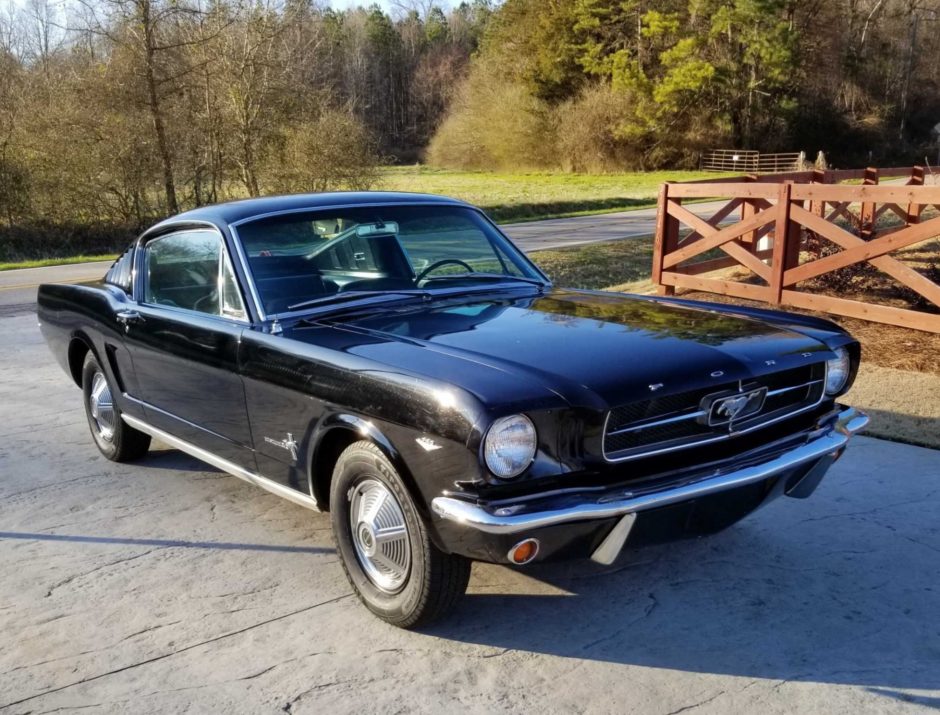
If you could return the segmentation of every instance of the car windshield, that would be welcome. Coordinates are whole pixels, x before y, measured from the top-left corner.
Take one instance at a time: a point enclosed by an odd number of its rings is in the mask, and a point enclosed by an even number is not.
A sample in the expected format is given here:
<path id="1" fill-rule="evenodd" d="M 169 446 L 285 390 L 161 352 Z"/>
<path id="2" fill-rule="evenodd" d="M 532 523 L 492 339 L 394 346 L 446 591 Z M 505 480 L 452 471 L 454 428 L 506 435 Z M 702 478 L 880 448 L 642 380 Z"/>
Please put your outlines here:
<path id="1" fill-rule="evenodd" d="M 335 302 L 328 298 L 337 294 L 370 295 L 387 292 L 391 298 L 419 290 L 452 289 L 456 286 L 491 285 L 498 282 L 545 283 L 546 278 L 477 211 L 462 206 L 394 205 L 371 207 L 352 207 L 270 216 L 239 225 L 236 230 L 247 258 L 265 313 L 272 315 Z"/>

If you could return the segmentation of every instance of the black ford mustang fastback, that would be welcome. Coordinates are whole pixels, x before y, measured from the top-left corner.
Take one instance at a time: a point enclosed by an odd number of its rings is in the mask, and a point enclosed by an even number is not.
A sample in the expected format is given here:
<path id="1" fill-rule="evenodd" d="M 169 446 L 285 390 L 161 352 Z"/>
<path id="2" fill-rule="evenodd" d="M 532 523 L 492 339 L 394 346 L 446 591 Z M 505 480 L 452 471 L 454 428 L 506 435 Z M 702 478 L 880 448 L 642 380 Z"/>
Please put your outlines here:
<path id="1" fill-rule="evenodd" d="M 457 200 L 416 194 L 336 193 L 240 201 L 182 213 L 149 229 L 117 260 L 102 281 L 77 285 L 42 285 L 38 295 L 40 326 L 54 354 L 80 388 L 96 447 L 109 459 L 128 462 L 146 454 L 152 437 L 301 505 L 330 512 L 336 544 L 350 581 L 367 608 L 389 622 L 406 628 L 428 622 L 453 607 L 466 588 L 472 559 L 520 565 L 549 558 L 586 557 L 607 565 L 629 546 L 717 532 L 779 495 L 808 497 L 867 417 L 835 402 L 850 386 L 859 365 L 860 345 L 839 327 L 823 320 L 777 312 L 664 298 L 554 288 L 544 274 L 478 210 Z"/>

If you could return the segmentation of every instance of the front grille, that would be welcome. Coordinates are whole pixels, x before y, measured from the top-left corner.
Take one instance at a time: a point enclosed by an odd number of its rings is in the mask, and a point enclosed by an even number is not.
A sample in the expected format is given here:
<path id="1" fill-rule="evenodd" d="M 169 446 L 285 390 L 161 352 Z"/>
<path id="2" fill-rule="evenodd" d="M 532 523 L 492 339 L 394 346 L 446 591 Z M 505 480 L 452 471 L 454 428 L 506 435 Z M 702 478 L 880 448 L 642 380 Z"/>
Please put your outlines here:
<path id="1" fill-rule="evenodd" d="M 681 449 L 705 442 L 725 439 L 775 422 L 819 404 L 824 396 L 825 378 L 825 363 L 820 363 L 778 372 L 749 380 L 656 397 L 615 408 L 609 414 L 604 440 L 604 454 L 607 459 L 616 460 L 641 457 L 651 453 Z M 708 398 L 725 393 L 732 395 L 766 388 L 766 396 L 759 411 L 731 424 L 709 425 Z"/>

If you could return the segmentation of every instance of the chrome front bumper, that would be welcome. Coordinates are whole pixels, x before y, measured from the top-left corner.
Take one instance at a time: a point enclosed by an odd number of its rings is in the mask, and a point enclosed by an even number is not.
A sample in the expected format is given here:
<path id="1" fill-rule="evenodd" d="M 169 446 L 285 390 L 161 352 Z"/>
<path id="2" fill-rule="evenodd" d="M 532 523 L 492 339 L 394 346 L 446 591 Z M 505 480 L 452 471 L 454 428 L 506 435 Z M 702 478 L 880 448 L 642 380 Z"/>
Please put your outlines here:
<path id="1" fill-rule="evenodd" d="M 627 491 L 600 496 L 556 509 L 532 507 L 523 501 L 493 508 L 447 496 L 434 498 L 430 504 L 436 517 L 486 534 L 497 535 L 511 535 L 572 522 L 623 517 L 592 556 L 595 561 L 611 563 L 626 540 L 638 512 L 674 504 L 759 482 L 826 458 L 822 472 L 839 456 L 852 435 L 864 428 L 869 422 L 867 415 L 853 408 L 843 408 L 831 422 L 810 434 L 806 442 L 764 462 L 728 471 L 717 470 L 713 473 L 679 485 L 637 494 Z"/>

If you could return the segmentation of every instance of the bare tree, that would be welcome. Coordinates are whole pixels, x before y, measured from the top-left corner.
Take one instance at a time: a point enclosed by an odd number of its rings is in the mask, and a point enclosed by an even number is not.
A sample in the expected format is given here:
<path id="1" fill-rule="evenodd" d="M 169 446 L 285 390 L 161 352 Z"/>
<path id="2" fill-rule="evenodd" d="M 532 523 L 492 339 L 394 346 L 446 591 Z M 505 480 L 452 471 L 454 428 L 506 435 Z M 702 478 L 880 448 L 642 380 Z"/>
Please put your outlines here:
<path id="1" fill-rule="evenodd" d="M 203 12 L 196 6 L 186 5 L 170 0 L 101 0 L 96 5 L 90 0 L 78 0 L 84 8 L 85 30 L 104 36 L 114 45 L 125 49 L 135 62 L 137 73 L 142 77 L 146 104 L 150 113 L 158 155 L 161 163 L 164 194 L 168 213 L 179 212 L 173 153 L 167 129 L 166 95 L 178 89 L 178 82 L 190 72 L 181 49 L 199 43 L 202 39 L 182 38 L 176 33 L 182 20 L 191 18 Z"/>

